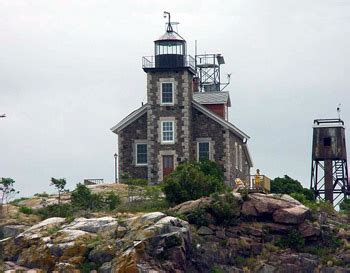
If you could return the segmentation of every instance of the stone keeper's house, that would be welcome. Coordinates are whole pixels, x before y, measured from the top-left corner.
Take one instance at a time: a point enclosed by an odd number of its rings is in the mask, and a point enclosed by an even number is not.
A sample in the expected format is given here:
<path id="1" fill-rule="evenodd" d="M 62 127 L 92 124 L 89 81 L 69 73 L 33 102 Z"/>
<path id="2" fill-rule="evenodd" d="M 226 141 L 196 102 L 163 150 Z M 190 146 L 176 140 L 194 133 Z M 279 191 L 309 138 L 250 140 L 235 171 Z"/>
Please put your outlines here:
<path id="1" fill-rule="evenodd" d="M 166 33 L 155 42 L 155 56 L 143 58 L 143 69 L 147 75 L 147 103 L 127 116 L 111 129 L 118 137 L 119 178 L 123 178 L 126 175 L 133 178 L 143 178 L 148 179 L 149 183 L 160 183 L 164 177 L 173 171 L 180 162 L 188 160 L 200 160 L 207 159 L 215 161 L 220 164 L 224 173 L 226 182 L 231 182 L 237 177 L 244 179 L 248 177 L 252 163 L 247 145 L 248 135 L 228 121 L 228 109 L 231 105 L 229 93 L 222 91 L 215 91 L 199 92 L 197 83 L 195 62 L 193 58 L 186 54 L 186 42 L 169 24 Z"/>

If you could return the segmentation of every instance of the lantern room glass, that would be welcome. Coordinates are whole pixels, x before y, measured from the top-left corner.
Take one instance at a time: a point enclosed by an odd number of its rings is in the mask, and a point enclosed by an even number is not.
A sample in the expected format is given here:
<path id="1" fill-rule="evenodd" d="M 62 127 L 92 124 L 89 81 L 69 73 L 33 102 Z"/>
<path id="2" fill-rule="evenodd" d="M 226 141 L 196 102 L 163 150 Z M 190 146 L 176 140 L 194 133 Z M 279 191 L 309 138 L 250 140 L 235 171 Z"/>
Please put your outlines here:
<path id="1" fill-rule="evenodd" d="M 156 43 L 155 51 L 155 55 L 184 55 L 184 43 L 176 41 L 169 41 L 165 42 L 160 42 Z"/>

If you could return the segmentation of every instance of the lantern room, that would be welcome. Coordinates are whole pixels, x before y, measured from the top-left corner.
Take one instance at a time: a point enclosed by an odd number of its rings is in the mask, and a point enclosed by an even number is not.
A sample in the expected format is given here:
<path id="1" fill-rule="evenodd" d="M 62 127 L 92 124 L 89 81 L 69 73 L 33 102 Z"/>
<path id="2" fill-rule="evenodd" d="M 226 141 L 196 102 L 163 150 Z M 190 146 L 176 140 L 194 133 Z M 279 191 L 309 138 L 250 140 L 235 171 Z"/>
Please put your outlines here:
<path id="1" fill-rule="evenodd" d="M 195 59 L 191 56 L 187 54 L 186 42 L 177 32 L 173 30 L 173 25 L 178 23 L 172 23 L 170 20 L 170 13 L 164 11 L 164 16 L 169 18 L 168 20 L 165 34 L 164 34 L 158 39 L 154 41 L 154 56 L 143 57 L 142 65 L 145 72 L 152 71 L 177 71 L 180 69 L 188 69 L 192 74 L 196 74 Z"/>
<path id="2" fill-rule="evenodd" d="M 179 34 L 172 30 L 171 23 L 169 23 L 168 28 L 165 34 L 155 41 L 155 66 L 158 68 L 169 68 L 184 67 L 185 62 L 186 48 L 186 42 Z"/>

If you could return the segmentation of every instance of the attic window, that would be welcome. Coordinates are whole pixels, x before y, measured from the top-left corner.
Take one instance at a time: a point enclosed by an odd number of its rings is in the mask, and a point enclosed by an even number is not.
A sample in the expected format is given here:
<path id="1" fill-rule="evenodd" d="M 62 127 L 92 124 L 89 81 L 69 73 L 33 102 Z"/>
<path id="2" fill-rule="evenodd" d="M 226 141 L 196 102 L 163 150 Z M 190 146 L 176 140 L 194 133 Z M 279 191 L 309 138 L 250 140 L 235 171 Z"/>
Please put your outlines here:
<path id="1" fill-rule="evenodd" d="M 325 146 L 331 146 L 331 138 L 329 137 L 327 137 L 323 139 L 324 145 Z"/>

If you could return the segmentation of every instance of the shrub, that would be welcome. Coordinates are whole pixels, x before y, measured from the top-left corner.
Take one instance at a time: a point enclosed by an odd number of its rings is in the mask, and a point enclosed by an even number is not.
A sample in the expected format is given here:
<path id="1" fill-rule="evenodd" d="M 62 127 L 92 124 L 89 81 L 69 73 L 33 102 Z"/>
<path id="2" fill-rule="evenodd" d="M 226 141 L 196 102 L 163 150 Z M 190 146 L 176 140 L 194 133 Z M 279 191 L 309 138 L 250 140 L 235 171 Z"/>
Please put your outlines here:
<path id="1" fill-rule="evenodd" d="M 19 206 L 19 212 L 23 213 L 24 214 L 33 214 L 33 209 L 30 207 L 25 206 L 21 206 L 20 208 Z"/>
<path id="2" fill-rule="evenodd" d="M 165 178 L 163 185 L 163 190 L 166 196 L 166 198 L 170 204 L 178 204 L 186 201 L 191 200 L 197 199 L 204 196 L 209 196 L 211 193 L 223 191 L 225 187 L 223 181 L 214 176 L 206 175 L 201 171 L 200 167 L 200 163 L 188 162 L 184 162 L 178 166 L 175 171 Z"/>
<path id="3" fill-rule="evenodd" d="M 206 213 L 204 209 L 202 208 L 197 208 L 187 215 L 187 219 L 189 223 L 194 224 L 198 226 L 207 226 L 209 223 L 208 219 L 206 217 Z"/>
<path id="4" fill-rule="evenodd" d="M 344 201 L 340 203 L 339 207 L 341 211 L 343 211 L 347 213 L 349 213 L 350 211 L 350 199 L 344 199 Z"/>
<path id="5" fill-rule="evenodd" d="M 297 230 L 293 229 L 285 236 L 280 238 L 277 242 L 276 245 L 282 248 L 291 248 L 295 250 L 300 251 L 304 248 L 305 244 L 305 240 L 302 236 Z"/>
<path id="6" fill-rule="evenodd" d="M 45 219 L 53 217 L 65 217 L 63 218 L 72 217 L 73 215 L 73 209 L 70 203 L 64 203 L 62 204 L 53 204 L 36 210 L 34 213 L 41 216 L 41 217 Z"/>
<path id="7" fill-rule="evenodd" d="M 121 202 L 120 197 L 113 192 L 108 192 L 105 196 L 104 202 L 107 209 L 112 210 L 116 209 L 117 207 Z"/>
<path id="8" fill-rule="evenodd" d="M 237 200 L 235 198 L 231 193 L 227 193 L 227 194 L 219 196 L 218 194 L 214 194 L 212 195 L 213 199 L 212 203 L 210 207 L 212 214 L 214 217 L 218 225 L 222 224 L 227 226 L 232 225 L 236 225 L 238 220 L 237 219 L 239 215 L 240 207 Z"/>
<path id="9" fill-rule="evenodd" d="M 78 184 L 77 184 L 76 188 L 71 194 L 71 203 L 74 208 L 83 209 L 92 209 L 94 201 L 95 203 L 96 201 L 97 200 L 93 200 L 93 197 L 90 189 L 84 185 L 80 183 Z"/>
<path id="10" fill-rule="evenodd" d="M 301 194 L 304 196 L 302 198 L 299 194 L 298 197 L 311 201 L 315 199 L 315 197 L 313 191 L 309 189 L 303 187 L 299 181 L 293 179 L 287 175 L 286 175 L 282 178 L 278 177 L 272 180 L 271 181 L 271 193 L 290 194 L 296 193 Z"/>
<path id="11" fill-rule="evenodd" d="M 207 176 L 215 177 L 220 180 L 224 180 L 224 177 L 223 172 L 219 165 L 216 162 L 208 160 L 203 160 L 198 163 L 199 167 L 200 170 Z"/>

